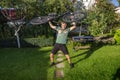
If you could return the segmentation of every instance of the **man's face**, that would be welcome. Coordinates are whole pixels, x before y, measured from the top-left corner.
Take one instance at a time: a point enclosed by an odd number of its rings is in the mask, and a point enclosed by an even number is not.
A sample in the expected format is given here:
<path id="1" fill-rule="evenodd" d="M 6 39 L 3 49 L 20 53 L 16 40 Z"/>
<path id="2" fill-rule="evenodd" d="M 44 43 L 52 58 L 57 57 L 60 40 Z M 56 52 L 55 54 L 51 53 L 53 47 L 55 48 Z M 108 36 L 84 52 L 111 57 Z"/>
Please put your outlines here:
<path id="1" fill-rule="evenodd" d="M 64 29 L 66 28 L 67 24 L 65 22 L 61 22 L 61 28 Z"/>

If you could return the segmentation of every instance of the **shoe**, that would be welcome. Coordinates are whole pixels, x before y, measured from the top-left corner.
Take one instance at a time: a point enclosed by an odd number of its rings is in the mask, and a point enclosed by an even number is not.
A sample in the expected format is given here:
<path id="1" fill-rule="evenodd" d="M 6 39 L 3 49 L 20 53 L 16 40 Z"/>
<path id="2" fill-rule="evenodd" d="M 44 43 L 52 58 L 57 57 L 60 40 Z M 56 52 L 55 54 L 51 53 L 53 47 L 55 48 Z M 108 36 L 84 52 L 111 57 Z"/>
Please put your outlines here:
<path id="1" fill-rule="evenodd" d="M 74 64 L 72 63 L 70 63 L 70 68 L 74 68 Z"/>
<path id="2" fill-rule="evenodd" d="M 50 65 L 51 67 L 55 65 L 55 63 L 53 61 Z"/>

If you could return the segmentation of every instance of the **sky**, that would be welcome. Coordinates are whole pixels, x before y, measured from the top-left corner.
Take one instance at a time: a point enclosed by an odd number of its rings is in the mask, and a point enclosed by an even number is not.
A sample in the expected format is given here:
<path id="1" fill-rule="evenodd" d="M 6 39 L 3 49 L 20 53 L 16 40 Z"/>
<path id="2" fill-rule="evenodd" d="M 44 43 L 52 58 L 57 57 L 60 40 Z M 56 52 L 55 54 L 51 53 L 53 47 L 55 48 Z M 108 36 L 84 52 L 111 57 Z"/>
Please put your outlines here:
<path id="1" fill-rule="evenodd" d="M 119 4 L 117 0 L 112 0 L 112 2 L 115 6 L 119 6 Z M 81 0 L 77 0 L 79 1 Z"/>
<path id="2" fill-rule="evenodd" d="M 118 4 L 117 0 L 112 0 L 112 2 L 115 6 L 119 6 L 119 2 Z"/>

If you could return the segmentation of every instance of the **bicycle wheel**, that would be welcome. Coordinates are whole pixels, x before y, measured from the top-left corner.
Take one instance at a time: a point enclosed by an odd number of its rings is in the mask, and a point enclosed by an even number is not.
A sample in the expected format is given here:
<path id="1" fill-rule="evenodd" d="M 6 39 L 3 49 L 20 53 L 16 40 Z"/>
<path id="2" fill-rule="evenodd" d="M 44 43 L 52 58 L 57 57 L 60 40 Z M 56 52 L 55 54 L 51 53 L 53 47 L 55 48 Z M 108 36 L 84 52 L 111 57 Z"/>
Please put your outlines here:
<path id="1" fill-rule="evenodd" d="M 77 22 L 85 18 L 86 14 L 84 12 L 76 11 L 77 12 L 73 12 L 65 14 L 62 18 L 63 21 L 66 22 L 70 23 L 73 22 Z"/>
<path id="2" fill-rule="evenodd" d="M 30 21 L 30 24 L 34 25 L 38 25 L 43 24 L 49 22 L 47 21 L 51 20 L 55 18 L 57 14 L 55 13 L 49 13 L 48 16 L 44 16 L 38 17 L 35 18 Z M 48 19 L 49 17 L 49 20 Z"/>
<path id="3" fill-rule="evenodd" d="M 39 25 L 47 22 L 47 16 L 42 16 L 44 17 L 39 17 L 33 18 L 30 22 L 30 24 L 35 25 Z"/>
<path id="4" fill-rule="evenodd" d="M 48 17 L 49 17 L 49 21 L 50 20 L 54 18 L 49 16 L 41 16 L 42 17 L 37 17 L 31 20 L 30 23 L 30 24 L 34 25 L 38 25 L 43 24 L 48 22 Z"/>

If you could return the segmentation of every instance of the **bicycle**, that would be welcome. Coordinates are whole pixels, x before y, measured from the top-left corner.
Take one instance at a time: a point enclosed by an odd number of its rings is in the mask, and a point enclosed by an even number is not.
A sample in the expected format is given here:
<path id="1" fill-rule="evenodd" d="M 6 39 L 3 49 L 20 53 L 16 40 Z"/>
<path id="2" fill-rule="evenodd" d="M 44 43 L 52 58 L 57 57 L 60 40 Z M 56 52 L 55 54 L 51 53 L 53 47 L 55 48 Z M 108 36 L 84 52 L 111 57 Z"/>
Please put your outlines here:
<path id="1" fill-rule="evenodd" d="M 61 18 L 62 18 L 63 21 L 69 23 L 74 22 L 78 22 L 86 17 L 86 13 L 82 11 L 76 11 L 74 12 L 70 11 L 70 8 L 68 11 L 63 13 L 64 14 L 59 15 L 56 13 L 50 13 L 46 16 L 41 16 L 33 18 L 30 22 L 30 24 L 35 25 L 39 25 L 44 24 L 48 22 L 50 20 L 54 20 L 53 21 L 56 22 L 55 20 Z M 49 20 L 47 19 L 49 18 Z"/>

